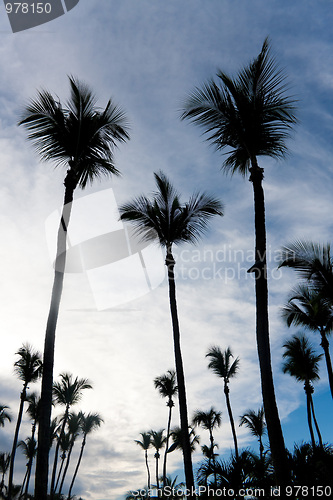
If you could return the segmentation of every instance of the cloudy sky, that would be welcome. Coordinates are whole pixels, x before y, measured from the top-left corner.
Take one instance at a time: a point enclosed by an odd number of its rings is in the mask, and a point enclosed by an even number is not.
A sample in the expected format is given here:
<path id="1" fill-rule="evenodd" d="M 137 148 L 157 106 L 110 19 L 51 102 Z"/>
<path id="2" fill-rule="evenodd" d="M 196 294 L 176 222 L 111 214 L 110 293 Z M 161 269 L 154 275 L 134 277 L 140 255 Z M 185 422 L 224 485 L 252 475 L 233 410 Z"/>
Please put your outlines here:
<path id="1" fill-rule="evenodd" d="M 69 93 L 68 74 L 88 82 L 104 107 L 110 96 L 126 111 L 130 125 L 131 140 L 116 152 L 116 162 L 122 178 L 98 182 L 84 192 L 76 192 L 77 206 L 72 219 L 71 246 L 118 229 L 116 205 L 154 189 L 153 171 L 164 170 L 186 199 L 194 190 L 205 190 L 221 198 L 225 206 L 225 217 L 214 220 L 201 244 L 194 248 L 185 246 L 177 249 L 178 265 L 177 291 L 190 416 L 196 408 L 208 410 L 212 405 L 223 412 L 223 425 L 216 433 L 220 456 L 228 458 L 232 444 L 221 381 L 208 371 L 205 355 L 210 345 L 229 346 L 240 359 L 239 375 L 230 382 L 232 407 L 236 418 L 250 408 L 256 409 L 262 404 L 255 341 L 254 279 L 245 272 L 253 263 L 254 228 L 252 186 L 243 177 L 226 177 L 220 170 L 222 158 L 205 142 L 198 127 L 179 120 L 179 110 L 187 94 L 221 69 L 232 74 L 258 54 L 266 36 L 270 37 L 273 51 L 288 77 L 291 93 L 298 101 L 299 123 L 289 144 L 290 155 L 281 162 L 260 158 L 260 165 L 264 168 L 269 260 L 270 314 L 272 357 L 278 404 L 286 441 L 290 449 L 294 441 L 309 440 L 303 387 L 281 372 L 282 343 L 291 334 L 280 319 L 280 309 L 296 279 L 291 270 L 277 271 L 277 252 L 282 245 L 299 238 L 323 242 L 332 241 L 332 178 L 333 174 L 332 119 L 333 62 L 332 39 L 332 0 L 109 0 L 82 0 L 69 13 L 41 26 L 13 34 L 3 4 L 0 5 L 0 121 L 1 319 L 0 403 L 7 404 L 16 415 L 21 385 L 12 373 L 16 350 L 26 341 L 42 351 L 53 273 L 51 259 L 58 209 L 62 204 L 64 171 L 39 162 L 23 131 L 16 126 L 23 105 L 41 88 L 48 89 L 65 101 Z M 142 431 L 166 427 L 167 408 L 153 386 L 153 379 L 173 367 L 172 333 L 168 305 L 167 283 L 163 278 L 163 264 L 156 248 L 143 249 L 149 257 L 152 291 L 142 282 L 136 256 L 115 268 L 112 264 L 66 274 L 56 342 L 55 376 L 65 371 L 91 379 L 94 389 L 85 393 L 79 409 L 100 412 L 106 423 L 89 439 L 74 492 L 87 500 L 122 499 L 126 491 L 144 486 L 146 479 L 143 454 L 134 442 Z M 322 380 L 316 385 L 315 404 L 324 441 L 332 443 L 331 404 L 324 365 L 321 366 Z M 10 451 L 14 428 L 14 422 L 0 429 L 0 451 Z M 169 472 L 181 475 L 181 454 L 175 451 L 169 458 Z M 241 447 L 257 446 L 244 428 L 238 430 Z M 21 482 L 26 462 L 18 453 L 15 482 Z M 28 436 L 30 427 L 27 421 L 22 427 L 21 440 Z M 208 444 L 208 436 L 200 430 L 201 444 Z M 319 339 L 314 334 L 313 341 L 319 349 Z M 194 461 L 201 460 L 198 450 Z M 175 411 L 174 424 L 179 422 Z"/>

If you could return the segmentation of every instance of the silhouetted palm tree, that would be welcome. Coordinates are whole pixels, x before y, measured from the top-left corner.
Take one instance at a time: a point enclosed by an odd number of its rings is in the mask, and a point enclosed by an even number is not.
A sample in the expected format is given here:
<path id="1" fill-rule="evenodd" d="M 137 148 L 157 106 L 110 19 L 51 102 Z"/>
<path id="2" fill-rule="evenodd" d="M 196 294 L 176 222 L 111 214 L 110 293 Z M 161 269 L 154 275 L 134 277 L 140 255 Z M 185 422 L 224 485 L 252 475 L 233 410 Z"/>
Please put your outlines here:
<path id="1" fill-rule="evenodd" d="M 4 486 L 5 476 L 8 470 L 10 463 L 10 453 L 2 452 L 0 452 L 0 470 L 1 476 L 0 489 L 0 493 L 3 493 Z"/>
<path id="2" fill-rule="evenodd" d="M 291 340 L 286 341 L 283 346 L 285 349 L 283 356 L 286 360 L 283 365 L 283 372 L 287 373 L 296 378 L 296 380 L 304 383 L 304 390 L 306 395 L 308 424 L 313 448 L 317 447 L 316 446 L 312 424 L 312 417 L 313 417 L 318 435 L 320 446 L 322 447 L 322 440 L 318 425 L 315 416 L 312 396 L 314 389 L 312 383 L 320 378 L 319 375 L 319 362 L 323 354 L 317 355 L 311 344 L 303 334 L 296 334 L 292 336 Z"/>
<path id="3" fill-rule="evenodd" d="M 151 444 L 153 448 L 155 448 L 156 451 L 154 455 L 156 462 L 156 486 L 158 490 L 159 488 L 159 483 L 158 466 L 160 455 L 159 451 L 165 446 L 166 440 L 165 436 L 163 435 L 164 429 L 159 430 L 161 431 L 157 431 L 151 430 L 150 432 L 151 440 Z"/>
<path id="4" fill-rule="evenodd" d="M 34 437 L 29 437 L 24 441 L 20 440 L 17 446 L 21 448 L 24 455 L 28 461 L 26 465 L 27 470 L 21 487 L 21 490 L 20 499 L 22 495 L 25 500 L 27 499 L 30 480 L 32 468 L 33 461 L 36 455 L 37 451 L 37 443 Z M 24 489 L 24 495 L 23 493 Z"/>
<path id="5" fill-rule="evenodd" d="M 69 489 L 68 500 L 70 500 L 72 490 L 81 462 L 88 434 L 99 428 L 103 421 L 102 417 L 97 413 L 91 413 L 85 414 L 81 412 L 80 426 L 83 437 L 80 452 L 72 480 Z"/>
<path id="6" fill-rule="evenodd" d="M 10 413 L 11 412 L 5 411 L 9 409 L 9 407 L 5 405 L 0 405 L 0 427 L 4 427 L 6 419 L 9 422 L 11 422 L 12 416 Z"/>
<path id="7" fill-rule="evenodd" d="M 256 413 L 254 410 L 247 410 L 240 418 L 240 426 L 244 425 L 249 428 L 252 435 L 258 439 L 259 443 L 259 447 L 260 459 L 263 460 L 263 454 L 264 448 L 262 440 L 266 430 L 266 425 L 264 415 L 264 410 L 262 406 Z"/>
<path id="8" fill-rule="evenodd" d="M 55 382 L 53 388 L 53 398 L 55 403 L 65 407 L 65 411 L 62 420 L 62 424 L 56 446 L 54 460 L 51 483 L 51 498 L 55 490 L 55 483 L 57 464 L 59 449 L 61 441 L 63 437 L 69 414 L 70 407 L 78 403 L 82 397 L 82 391 L 86 389 L 92 389 L 92 386 L 88 379 L 75 377 L 73 381 L 73 375 L 69 373 L 60 373 L 60 382 Z"/>
<path id="9" fill-rule="evenodd" d="M 154 386 L 159 392 L 162 397 L 168 398 L 167 405 L 169 408 L 169 413 L 167 427 L 166 444 L 164 456 L 163 469 L 163 486 L 165 486 L 166 480 L 166 474 L 167 454 L 169 447 L 169 442 L 171 422 L 172 413 L 172 409 L 174 405 L 173 397 L 177 395 L 178 391 L 178 387 L 176 383 L 176 374 L 174 370 L 168 370 L 167 373 L 161 376 L 154 379 Z"/>
<path id="10" fill-rule="evenodd" d="M 174 268 L 176 263 L 173 254 L 173 245 L 185 242 L 196 242 L 207 227 L 208 220 L 215 215 L 222 215 L 222 205 L 217 199 L 204 194 L 194 194 L 187 203 L 181 204 L 177 191 L 162 172 L 154 174 L 157 187 L 157 191 L 151 200 L 145 196 L 141 196 L 130 203 L 123 205 L 120 209 L 121 219 L 133 223 L 138 233 L 148 240 L 158 240 L 160 244 L 166 251 L 166 262 L 168 276 L 170 307 L 172 321 L 176 372 L 177 376 L 178 394 L 181 426 L 183 433 L 183 451 L 185 475 L 187 487 L 191 492 L 194 488 L 194 484 L 191 454 L 188 432 L 188 423 L 187 404 L 184 373 L 180 341 L 180 332 L 177 307 Z"/>
<path id="11" fill-rule="evenodd" d="M 169 448 L 167 452 L 170 453 L 173 451 L 177 449 L 182 450 L 183 443 L 182 436 L 182 431 L 180 427 L 176 426 L 171 430 L 170 435 L 173 441 L 173 443 Z M 196 446 L 196 445 L 200 443 L 200 437 L 196 434 L 194 429 L 190 425 L 189 427 L 189 433 L 190 445 L 191 453 L 195 452 Z"/>
<path id="12" fill-rule="evenodd" d="M 45 90 L 39 92 L 37 97 L 26 106 L 19 124 L 24 126 L 29 132 L 28 139 L 32 141 L 42 160 L 51 161 L 66 168 L 64 203 L 58 234 L 54 281 L 45 337 L 43 364 L 44 368 L 42 386 L 36 474 L 36 489 L 35 493 L 38 498 L 47 498 L 48 462 L 52 397 L 55 335 L 63 284 L 66 256 L 66 238 L 74 192 L 78 186 L 83 189 L 97 178 L 103 175 L 119 174 L 114 164 L 114 149 L 117 143 L 128 139 L 124 113 L 110 100 L 103 111 L 96 106 L 96 99 L 92 92 L 86 85 L 74 78 L 70 77 L 71 97 L 65 106 Z"/>
<path id="13" fill-rule="evenodd" d="M 294 325 L 297 326 L 302 326 L 313 332 L 319 332 L 321 339 L 320 344 L 324 351 L 330 389 L 332 398 L 333 398 L 333 376 L 332 363 L 329 350 L 329 346 L 328 335 L 333 331 L 333 310 L 326 298 L 317 291 L 310 288 L 303 284 L 299 284 L 293 291 L 290 296 L 287 303 L 282 310 L 282 314 L 286 321 L 288 326 Z"/>
<path id="14" fill-rule="evenodd" d="M 68 433 L 70 437 L 69 447 L 68 449 L 66 462 L 63 473 L 61 481 L 59 488 L 58 494 L 60 497 L 62 490 L 63 486 L 68 469 L 73 448 L 76 440 L 80 433 L 81 427 L 80 428 L 82 412 L 77 413 L 71 412 L 68 417 L 67 423 Z"/>
<path id="15" fill-rule="evenodd" d="M 229 346 L 223 353 L 218 346 L 212 346 L 205 356 L 211 358 L 208 366 L 216 375 L 224 380 L 224 391 L 229 418 L 233 437 L 236 457 L 238 457 L 238 450 L 237 437 L 234 422 L 230 401 L 229 393 L 230 393 L 229 385 L 230 378 L 234 377 L 237 374 L 239 366 L 239 359 L 238 357 L 231 363 L 233 355 Z"/>
<path id="16" fill-rule="evenodd" d="M 210 443 L 210 448 L 211 452 L 209 456 L 209 467 L 212 463 L 214 472 L 215 475 L 215 467 L 216 457 L 214 453 L 214 448 L 215 444 L 214 442 L 213 431 L 215 427 L 220 427 L 221 423 L 221 412 L 217 411 L 213 407 L 207 412 L 199 410 L 195 411 L 192 419 L 193 425 L 197 425 L 209 431 Z M 216 483 L 216 476 L 215 481 Z"/>
<path id="17" fill-rule="evenodd" d="M 147 485 L 148 483 L 148 491 L 150 488 L 150 473 L 148 461 L 148 449 L 150 448 L 151 444 L 151 436 L 150 432 L 144 432 L 140 433 L 142 437 L 142 440 L 135 440 L 135 444 L 136 443 L 144 450 L 145 454 L 145 461 L 147 472 L 148 480 Z"/>
<path id="18" fill-rule="evenodd" d="M 20 397 L 20 403 L 14 436 L 10 462 L 8 486 L 8 498 L 11 499 L 12 493 L 13 479 L 15 455 L 18 441 L 19 432 L 21 424 L 24 406 L 24 404 L 27 398 L 27 393 L 28 385 L 38 380 L 42 373 L 42 367 L 41 354 L 33 349 L 29 344 L 25 344 L 15 353 L 20 357 L 14 364 L 14 372 L 23 383 L 23 388 Z"/>
<path id="19" fill-rule="evenodd" d="M 240 71 L 234 79 L 221 71 L 217 74 L 218 84 L 213 79 L 206 83 L 202 89 L 196 88 L 185 103 L 182 119 L 188 119 L 202 126 L 208 135 L 208 140 L 214 144 L 218 151 L 226 150 L 226 159 L 223 164 L 223 169 L 232 173 L 238 172 L 244 176 L 250 173 L 250 180 L 253 186 L 255 218 L 255 263 L 249 271 L 255 274 L 257 341 L 263 399 L 270 443 L 278 483 L 287 484 L 289 477 L 286 451 L 276 402 L 272 372 L 269 335 L 265 213 L 264 191 L 262 185 L 264 174 L 258 163 L 258 156 L 269 156 L 275 158 L 283 157 L 287 151 L 286 144 L 292 125 L 296 123 L 294 102 L 286 94 L 286 86 L 284 77 L 270 53 L 269 43 L 266 39 L 258 56 Z"/>

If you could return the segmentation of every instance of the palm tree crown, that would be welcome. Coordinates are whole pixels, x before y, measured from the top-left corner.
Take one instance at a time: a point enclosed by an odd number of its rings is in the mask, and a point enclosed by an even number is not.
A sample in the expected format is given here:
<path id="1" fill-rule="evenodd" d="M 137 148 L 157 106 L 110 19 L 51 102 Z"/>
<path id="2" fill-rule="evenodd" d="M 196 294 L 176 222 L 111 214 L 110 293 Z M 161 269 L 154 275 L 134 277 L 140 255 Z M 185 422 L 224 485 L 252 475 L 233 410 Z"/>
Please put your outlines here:
<path id="1" fill-rule="evenodd" d="M 283 372 L 288 373 L 298 381 L 301 381 L 307 384 L 319 379 L 319 362 L 322 356 L 322 354 L 317 355 L 314 349 L 306 337 L 303 334 L 293 335 L 291 340 L 286 341 L 283 346 L 285 349 L 283 356 L 286 360 L 283 365 Z"/>
<path id="2" fill-rule="evenodd" d="M 42 371 L 42 366 L 41 355 L 38 351 L 34 351 L 32 347 L 28 344 L 24 344 L 16 353 L 20 358 L 14 363 L 14 371 L 20 380 L 24 382 L 25 389 L 29 383 L 37 381 L 41 375 Z"/>
<path id="3" fill-rule="evenodd" d="M 55 382 L 53 386 L 53 394 L 54 402 L 61 405 L 66 406 L 71 406 L 77 404 L 81 400 L 82 396 L 82 391 L 85 389 L 91 389 L 92 386 L 88 379 L 75 377 L 73 381 L 73 375 L 69 373 L 60 373 L 60 382 Z"/>
<path id="4" fill-rule="evenodd" d="M 231 364 L 231 359 L 234 357 L 229 346 L 223 353 L 218 346 L 212 346 L 209 350 L 206 355 L 210 360 L 208 367 L 219 377 L 224 379 L 225 384 L 229 383 L 230 378 L 234 377 L 237 373 L 239 368 L 239 363 L 240 361 L 238 356 Z"/>
<path id="5" fill-rule="evenodd" d="M 8 420 L 8 422 L 11 422 L 12 417 L 10 413 L 7 410 L 10 408 L 6 405 L 0 405 L 0 427 L 4 427 L 5 424 L 5 420 Z"/>

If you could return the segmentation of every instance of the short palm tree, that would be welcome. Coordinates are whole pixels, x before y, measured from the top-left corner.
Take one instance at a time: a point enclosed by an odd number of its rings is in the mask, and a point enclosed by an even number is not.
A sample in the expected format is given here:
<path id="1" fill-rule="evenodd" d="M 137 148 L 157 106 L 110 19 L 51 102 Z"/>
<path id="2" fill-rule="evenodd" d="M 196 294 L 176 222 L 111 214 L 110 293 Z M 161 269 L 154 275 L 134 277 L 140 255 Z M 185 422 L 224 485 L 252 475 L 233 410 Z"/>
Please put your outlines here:
<path id="1" fill-rule="evenodd" d="M 142 438 L 140 442 L 140 440 L 135 440 L 135 444 L 136 443 L 144 450 L 145 454 L 145 461 L 147 472 L 147 479 L 148 491 L 150 488 L 150 471 L 148 461 L 148 450 L 151 446 L 151 436 L 150 432 L 143 432 L 141 433 L 140 433 Z"/>
<path id="2" fill-rule="evenodd" d="M 224 383 L 224 391 L 228 413 L 230 423 L 234 442 L 235 452 L 235 456 L 238 457 L 238 447 L 236 431 L 232 412 L 229 393 L 230 393 L 229 384 L 230 378 L 234 377 L 237 373 L 239 368 L 239 360 L 238 356 L 232 363 L 233 354 L 229 346 L 223 353 L 218 346 L 212 346 L 209 350 L 206 355 L 210 360 L 208 367 L 219 377 L 223 379 Z"/>
<path id="3" fill-rule="evenodd" d="M 6 419 L 9 422 L 11 422 L 12 416 L 7 410 L 9 409 L 9 407 L 5 405 L 0 405 L 0 427 L 4 427 Z"/>
<path id="4" fill-rule="evenodd" d="M 161 396 L 168 399 L 167 404 L 169 411 L 168 421 L 167 426 L 166 443 L 164 456 L 163 467 L 163 486 L 167 485 L 166 484 L 166 474 L 167 454 L 169 447 L 169 442 L 171 422 L 172 413 L 172 409 L 174 406 L 173 396 L 174 398 L 178 392 L 178 387 L 176 383 L 176 374 L 174 370 L 168 370 L 167 373 L 154 379 L 154 386 L 159 392 Z"/>
<path id="5" fill-rule="evenodd" d="M 84 450 L 86 444 L 87 436 L 100 427 L 103 422 L 102 417 L 97 413 L 91 413 L 85 414 L 82 412 L 80 412 L 80 422 L 81 432 L 83 436 L 81 447 L 77 463 L 69 489 L 68 500 L 70 500 L 71 496 L 72 489 L 80 466 Z"/>
<path id="6" fill-rule="evenodd" d="M 296 123 L 294 102 L 286 95 L 286 85 L 284 77 L 270 53 L 269 41 L 266 39 L 258 56 L 240 71 L 234 79 L 221 71 L 217 74 L 218 82 L 211 80 L 204 85 L 202 89 L 198 88 L 189 96 L 185 104 L 182 119 L 188 119 L 202 126 L 210 142 L 220 151 L 225 151 L 226 158 L 223 164 L 224 171 L 234 173 L 239 172 L 243 177 L 249 173 L 254 195 L 255 225 L 255 263 L 248 272 L 254 272 L 255 280 L 256 306 L 256 328 L 258 355 L 260 368 L 263 400 L 272 455 L 278 483 L 287 485 L 289 478 L 286 451 L 276 402 L 271 363 L 269 334 L 265 212 L 264 193 L 262 183 L 265 171 L 258 164 L 258 156 L 268 156 L 274 158 L 283 157 L 287 151 L 286 142 L 292 127 Z"/>
<path id="7" fill-rule="evenodd" d="M 262 440 L 266 430 L 266 425 L 264 415 L 264 410 L 262 406 L 257 412 L 253 410 L 247 410 L 240 418 L 240 426 L 245 425 L 250 431 L 252 435 L 258 439 L 259 443 L 259 448 L 260 460 L 263 460 L 264 454 L 263 456 L 264 448 Z"/>
<path id="8" fill-rule="evenodd" d="M 14 364 L 14 372 L 23 383 L 23 388 L 21 392 L 19 409 L 14 436 L 10 462 L 8 486 L 8 498 L 11 499 L 13 483 L 13 478 L 15 457 L 18 440 L 19 432 L 22 420 L 24 404 L 27 398 L 27 390 L 29 384 L 37 381 L 40 377 L 42 373 L 42 367 L 41 354 L 35 350 L 28 344 L 24 344 L 16 353 L 19 357 L 17 361 Z"/>
<path id="9" fill-rule="evenodd" d="M 92 386 L 88 379 L 75 377 L 73 380 L 73 375 L 69 373 L 60 373 L 60 382 L 55 382 L 53 386 L 53 397 L 54 403 L 64 406 L 65 408 L 64 414 L 62 420 L 62 424 L 56 446 L 54 460 L 51 483 L 51 497 L 55 490 L 55 483 L 58 457 L 61 441 L 63 437 L 68 419 L 70 408 L 81 400 L 82 396 L 82 391 L 86 389 L 92 389 Z"/>
<path id="10" fill-rule="evenodd" d="M 329 383 L 332 399 L 333 397 L 333 374 L 332 363 L 330 355 L 328 335 L 333 331 L 333 307 L 328 303 L 326 298 L 319 292 L 309 287 L 302 283 L 297 286 L 291 293 L 287 303 L 282 310 L 282 314 L 286 321 L 288 326 L 294 325 L 303 327 L 314 332 L 319 332 L 321 339 L 321 346 L 324 352 Z"/>
<path id="11" fill-rule="evenodd" d="M 37 443 L 34 437 L 29 437 L 24 441 L 19 441 L 18 445 L 22 450 L 23 453 L 27 460 L 26 468 L 27 468 L 26 472 L 21 488 L 21 493 L 20 498 L 22 497 L 26 500 L 28 497 L 28 492 L 33 462 L 37 452 Z M 24 489 L 24 494 L 23 492 Z"/>
<path id="12" fill-rule="evenodd" d="M 192 492 L 194 488 L 194 483 L 190 445 L 188 433 L 188 418 L 185 380 L 180 341 L 180 331 L 177 307 L 174 269 L 175 261 L 173 254 L 173 246 L 185 242 L 196 242 L 207 227 L 208 220 L 215 215 L 222 215 L 222 205 L 219 200 L 205 194 L 194 194 L 187 203 L 181 203 L 177 192 L 166 176 L 162 172 L 154 174 L 157 187 L 157 191 L 151 200 L 144 196 L 140 196 L 132 202 L 124 205 L 120 209 L 121 219 L 133 223 L 138 233 L 148 240 L 157 240 L 166 251 L 166 262 L 168 277 L 170 307 L 172 322 L 176 373 L 177 377 L 179 407 L 181 428 L 183 432 L 183 452 L 185 476 L 187 488 Z"/>
<path id="13" fill-rule="evenodd" d="M 323 354 L 317 355 L 313 347 L 306 337 L 302 334 L 294 334 L 291 339 L 285 342 L 283 346 L 285 350 L 282 357 L 286 360 L 283 365 L 283 372 L 287 373 L 296 378 L 296 380 L 304 383 L 304 390 L 306 395 L 308 424 L 313 448 L 316 446 L 312 423 L 312 417 L 313 417 L 318 435 L 320 445 L 322 448 L 322 440 L 318 425 L 315 416 L 312 395 L 314 391 L 312 383 L 320 378 L 319 375 L 319 362 Z"/>
<path id="14" fill-rule="evenodd" d="M 0 493 L 3 493 L 5 478 L 5 476 L 8 470 L 10 463 L 10 454 L 5 452 L 0 452 L 0 472 L 1 476 L 0 489 Z"/>
<path id="15" fill-rule="evenodd" d="M 163 435 L 164 429 L 162 429 L 159 431 L 150 430 L 151 443 L 151 447 L 155 448 L 155 452 L 154 456 L 156 461 L 156 486 L 158 490 L 159 488 L 159 475 L 158 471 L 159 469 L 158 467 L 160 455 L 159 451 L 165 446 L 166 441 L 166 437 Z"/>
<path id="16" fill-rule="evenodd" d="M 183 442 L 182 436 L 182 432 L 181 427 L 177 426 L 172 429 L 170 433 L 170 437 L 172 438 L 173 443 L 169 448 L 167 451 L 169 453 L 177 449 L 182 450 Z M 191 453 L 192 453 L 196 450 L 196 445 L 200 443 L 200 439 L 199 435 L 196 434 L 194 428 L 190 426 L 189 427 L 189 433 Z"/>
<path id="17" fill-rule="evenodd" d="M 58 232 L 57 254 L 50 308 L 46 327 L 43 362 L 44 366 L 42 385 L 36 473 L 36 489 L 35 493 L 38 498 L 47 498 L 48 462 L 52 400 L 53 372 L 56 327 L 59 311 L 65 269 L 67 229 L 69 222 L 74 192 L 77 187 L 84 188 L 100 176 L 118 174 L 114 164 L 114 150 L 117 143 L 129 139 L 124 113 L 110 100 L 103 111 L 97 108 L 95 95 L 85 84 L 70 76 L 70 98 L 65 106 L 47 90 L 39 91 L 37 98 L 33 100 L 25 107 L 19 125 L 23 125 L 29 132 L 28 136 L 42 160 L 49 161 L 66 168 L 64 205 Z"/>

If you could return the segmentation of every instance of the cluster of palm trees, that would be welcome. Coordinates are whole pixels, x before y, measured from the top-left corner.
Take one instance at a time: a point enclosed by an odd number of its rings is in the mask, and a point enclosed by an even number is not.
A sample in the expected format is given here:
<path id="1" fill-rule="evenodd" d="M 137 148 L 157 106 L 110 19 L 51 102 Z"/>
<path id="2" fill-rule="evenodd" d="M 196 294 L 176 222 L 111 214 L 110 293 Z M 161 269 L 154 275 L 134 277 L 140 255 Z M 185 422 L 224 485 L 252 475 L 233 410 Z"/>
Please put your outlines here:
<path id="1" fill-rule="evenodd" d="M 81 411 L 77 413 L 71 410 L 81 399 L 83 390 L 93 388 L 87 379 L 75 377 L 69 373 L 61 373 L 58 380 L 53 383 L 53 406 L 64 406 L 64 413 L 54 418 L 51 423 L 51 431 L 49 445 L 50 451 L 54 446 L 54 457 L 51 480 L 50 498 L 71 498 L 73 486 L 77 476 L 88 435 L 100 426 L 103 420 L 98 413 L 85 413 Z M 0 469 L 1 473 L 0 492 L 1 497 L 11 500 L 17 498 L 25 500 L 31 497 L 29 493 L 29 486 L 34 462 L 37 452 L 36 430 L 40 420 L 40 398 L 37 392 L 27 392 L 31 384 L 38 381 L 42 375 L 43 366 L 40 353 L 32 348 L 29 344 L 24 344 L 16 353 L 18 357 L 14 364 L 14 372 L 23 383 L 23 388 L 20 395 L 20 404 L 15 429 L 11 453 L 0 452 Z M 82 439 L 81 446 L 76 465 L 73 472 L 67 496 L 62 495 L 65 479 L 69 468 L 71 456 L 75 442 L 80 435 Z M 26 471 L 21 485 L 13 484 L 16 449 L 20 449 L 26 459 Z M 20 429 L 23 421 L 25 403 L 27 406 L 26 413 L 31 423 L 31 434 L 24 440 L 19 440 Z M 5 405 L 0 405 L 0 427 L 4 426 L 6 421 L 11 422 L 13 417 L 9 411 L 9 407 Z M 8 471 L 8 483 L 5 485 L 5 477 Z"/>

